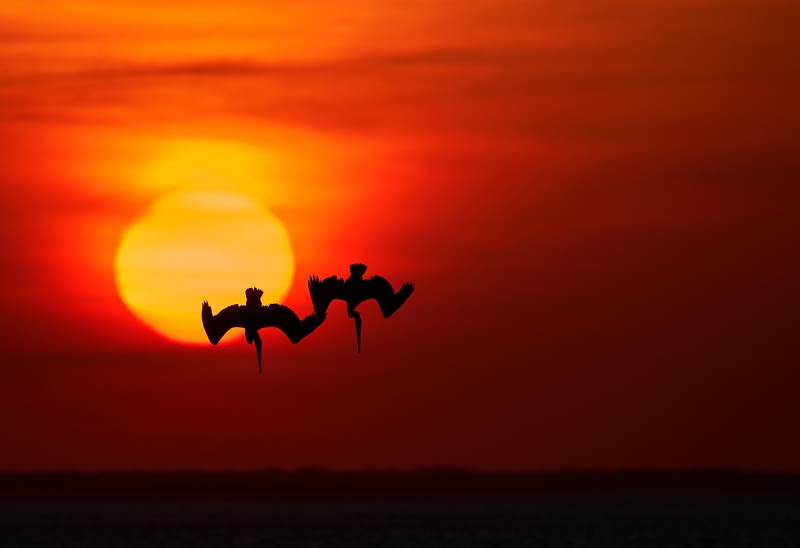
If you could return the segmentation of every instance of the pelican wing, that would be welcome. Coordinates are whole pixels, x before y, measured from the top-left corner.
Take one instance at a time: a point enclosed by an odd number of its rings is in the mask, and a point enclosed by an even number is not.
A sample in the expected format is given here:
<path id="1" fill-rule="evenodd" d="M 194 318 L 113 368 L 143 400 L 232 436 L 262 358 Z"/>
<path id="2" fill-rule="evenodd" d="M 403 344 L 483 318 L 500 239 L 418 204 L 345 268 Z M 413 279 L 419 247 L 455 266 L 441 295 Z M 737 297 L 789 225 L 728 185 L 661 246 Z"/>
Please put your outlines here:
<path id="1" fill-rule="evenodd" d="M 384 318 L 390 317 L 408 298 L 413 292 L 415 288 L 414 284 L 410 282 L 406 282 L 396 293 L 391 285 L 385 278 L 378 276 L 372 276 L 364 281 L 361 290 L 361 296 L 363 300 L 374 299 L 379 303 Z"/>
<path id="2" fill-rule="evenodd" d="M 346 289 L 344 279 L 333 276 L 321 280 L 316 276 L 310 276 L 308 283 L 309 291 L 314 309 L 317 314 L 324 315 L 332 301 L 336 299 L 341 300 L 346 300 Z"/>
<path id="3" fill-rule="evenodd" d="M 244 307 L 237 305 L 228 306 L 215 315 L 213 313 L 207 302 L 203 302 L 201 315 L 204 328 L 207 335 L 211 343 L 215 345 L 219 342 L 226 332 L 233 328 L 245 328 L 246 317 Z"/>
<path id="4" fill-rule="evenodd" d="M 271 304 L 260 308 L 258 317 L 257 328 L 274 327 L 279 329 L 295 344 L 312 332 L 324 321 L 326 314 L 324 313 L 318 314 L 315 312 L 301 320 L 295 312 L 288 307 L 278 304 Z"/>

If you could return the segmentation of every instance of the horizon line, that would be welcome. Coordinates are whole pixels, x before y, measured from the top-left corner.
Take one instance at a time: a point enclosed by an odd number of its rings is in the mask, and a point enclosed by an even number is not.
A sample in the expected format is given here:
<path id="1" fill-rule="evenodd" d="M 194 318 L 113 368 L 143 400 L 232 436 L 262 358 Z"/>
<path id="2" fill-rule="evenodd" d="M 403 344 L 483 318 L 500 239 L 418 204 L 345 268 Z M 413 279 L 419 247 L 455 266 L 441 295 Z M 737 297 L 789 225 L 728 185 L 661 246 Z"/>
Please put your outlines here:
<path id="1" fill-rule="evenodd" d="M 234 494 L 303 493 L 490 494 L 508 493 L 521 494 L 767 494 L 800 495 L 800 473 L 791 473 L 747 471 L 727 468 L 595 470 L 569 470 L 534 472 L 496 472 L 451 468 L 424 468 L 409 470 L 362 470 L 340 471 L 315 468 L 294 470 L 268 469 L 245 471 L 201 471 L 195 470 L 157 471 L 53 472 L 0 472 L 0 493 L 51 495 L 92 495 L 110 493 Z"/>

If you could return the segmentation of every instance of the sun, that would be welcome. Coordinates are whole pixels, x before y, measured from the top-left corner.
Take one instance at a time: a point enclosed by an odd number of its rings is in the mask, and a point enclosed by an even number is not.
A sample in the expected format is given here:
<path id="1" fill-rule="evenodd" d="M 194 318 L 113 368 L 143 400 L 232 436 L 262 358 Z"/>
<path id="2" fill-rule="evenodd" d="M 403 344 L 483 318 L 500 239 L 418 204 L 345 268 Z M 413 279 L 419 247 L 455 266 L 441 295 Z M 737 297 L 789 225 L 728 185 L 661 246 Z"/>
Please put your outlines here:
<path id="1" fill-rule="evenodd" d="M 250 197 L 229 191 L 207 190 L 184 190 L 165 195 L 157 201 L 138 219 L 124 233 L 115 257 L 115 279 L 122 301 L 144 323 L 170 340 L 182 343 L 207 343 L 200 317 L 201 303 L 206 300 L 216 312 L 229 305 L 244 302 L 245 288 L 256 286 L 263 290 L 263 303 L 280 302 L 290 288 L 294 271 L 294 259 L 287 232 L 279 220 L 261 204 Z M 225 339 L 235 340 L 229 333 Z"/>

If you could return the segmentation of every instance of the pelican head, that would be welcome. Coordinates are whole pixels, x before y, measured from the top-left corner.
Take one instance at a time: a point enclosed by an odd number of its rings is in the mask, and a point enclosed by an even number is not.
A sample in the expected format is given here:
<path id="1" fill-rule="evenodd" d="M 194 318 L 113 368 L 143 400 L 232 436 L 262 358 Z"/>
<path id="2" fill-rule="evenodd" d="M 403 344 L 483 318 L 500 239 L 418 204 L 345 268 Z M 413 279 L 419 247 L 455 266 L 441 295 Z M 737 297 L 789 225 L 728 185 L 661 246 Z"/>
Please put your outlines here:
<path id="1" fill-rule="evenodd" d="M 246 298 L 246 306 L 261 306 L 261 296 L 263 295 L 263 291 L 259 289 L 255 288 L 249 288 L 245 290 Z"/>
<path id="2" fill-rule="evenodd" d="M 350 272 L 352 277 L 361 278 L 367 270 L 367 266 L 360 263 L 350 264 Z"/>

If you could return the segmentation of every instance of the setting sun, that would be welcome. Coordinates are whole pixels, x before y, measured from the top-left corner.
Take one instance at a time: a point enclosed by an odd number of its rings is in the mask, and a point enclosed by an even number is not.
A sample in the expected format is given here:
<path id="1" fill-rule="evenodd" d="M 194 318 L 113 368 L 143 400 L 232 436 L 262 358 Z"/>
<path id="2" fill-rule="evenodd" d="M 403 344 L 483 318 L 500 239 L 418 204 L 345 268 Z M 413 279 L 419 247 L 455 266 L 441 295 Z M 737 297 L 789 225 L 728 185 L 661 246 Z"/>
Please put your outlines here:
<path id="1" fill-rule="evenodd" d="M 425 2 L 198 0 L 0 0 L 0 334 L 0 506 L 7 474 L 46 470 L 95 471 L 476 469 L 481 471 L 745 469 L 800 473 L 800 367 L 800 69 L 800 0 L 685 0 L 566 2 L 543 0 Z M 395 292 L 411 280 L 415 294 L 387 321 L 379 301 L 353 306 L 366 293 L 353 264 L 369 266 L 361 281 L 381 275 Z M 67 517 L 55 530 L 33 516 L 30 531 L 9 524 L 28 544 L 56 545 L 78 534 Z M 264 291 L 244 315 L 223 310 L 246 303 L 250 286 Z M 154 544 L 178 537 L 193 545 L 210 542 L 154 529 Z M 255 333 L 263 337 L 263 375 L 258 376 Z M 50 541 L 29 536 L 35 528 L 53 532 Z M 298 544 L 331 544 L 321 537 L 296 539 Z M 315 283 L 352 276 L 351 285 Z M 481 543 L 448 537 L 443 544 Z M 256 534 L 248 509 L 246 535 Z M 97 545 L 127 544 L 97 537 Z"/>
<path id="2" fill-rule="evenodd" d="M 244 301 L 244 288 L 256 286 L 264 290 L 264 303 L 279 302 L 290 289 L 294 266 L 294 260 L 287 233 L 280 221 L 263 206 L 249 197 L 228 191 L 188 190 L 169 194 L 161 198 L 124 233 L 115 258 L 115 274 L 119 294 L 129 309 L 146 324 L 171 340 L 187 343 L 207 342 L 200 320 L 200 305 L 205 299 L 218 309 Z"/>

